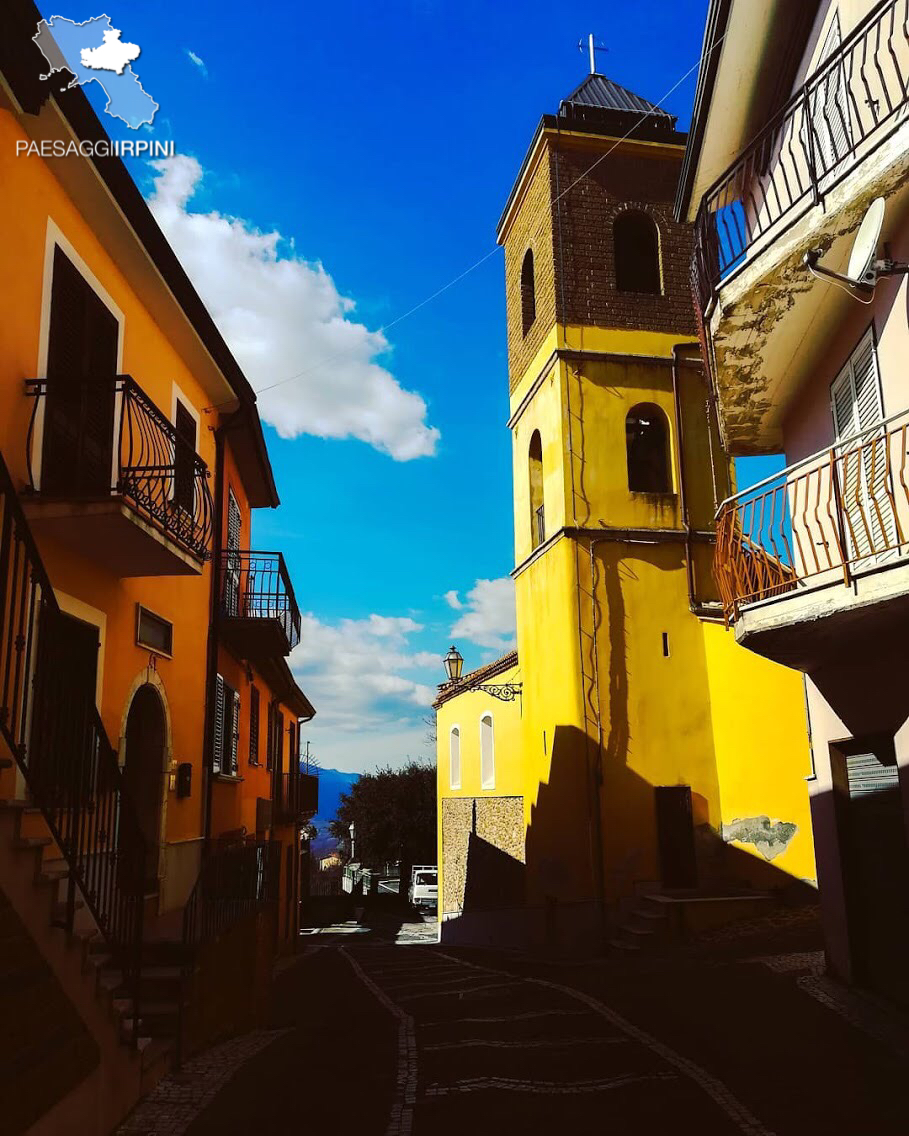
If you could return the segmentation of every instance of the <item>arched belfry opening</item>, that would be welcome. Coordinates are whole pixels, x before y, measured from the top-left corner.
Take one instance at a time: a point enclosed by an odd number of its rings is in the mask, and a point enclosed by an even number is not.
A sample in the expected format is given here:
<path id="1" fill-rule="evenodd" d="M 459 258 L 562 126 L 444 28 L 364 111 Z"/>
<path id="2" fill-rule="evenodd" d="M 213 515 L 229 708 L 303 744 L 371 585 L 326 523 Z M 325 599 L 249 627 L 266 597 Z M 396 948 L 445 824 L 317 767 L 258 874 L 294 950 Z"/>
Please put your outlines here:
<path id="1" fill-rule="evenodd" d="M 521 303 L 522 332 L 525 336 L 535 320 L 536 314 L 535 279 L 534 258 L 532 249 L 527 249 L 522 262 L 520 285 Z"/>
<path id="2" fill-rule="evenodd" d="M 613 225 L 615 280 L 617 290 L 627 292 L 662 294 L 659 230 L 650 215 L 638 210 L 627 210 L 617 216 Z"/>
<path id="3" fill-rule="evenodd" d="M 668 423 L 665 415 L 659 407 L 650 403 L 641 403 L 632 408 L 626 418 L 626 448 L 629 490 L 635 492 L 668 494 L 672 492 L 672 485 Z"/>
<path id="4" fill-rule="evenodd" d="M 161 834 L 161 815 L 165 775 L 166 718 L 160 694 L 151 683 L 144 683 L 136 692 L 131 702 L 126 722 L 124 778 L 127 791 L 136 809 L 138 823 L 146 845 L 145 887 L 147 891 L 158 890 L 158 864 Z"/>
<path id="5" fill-rule="evenodd" d="M 546 538 L 543 487 L 542 444 L 540 432 L 536 429 L 531 436 L 528 454 L 529 489 L 530 503 L 531 547 L 535 550 Z"/>

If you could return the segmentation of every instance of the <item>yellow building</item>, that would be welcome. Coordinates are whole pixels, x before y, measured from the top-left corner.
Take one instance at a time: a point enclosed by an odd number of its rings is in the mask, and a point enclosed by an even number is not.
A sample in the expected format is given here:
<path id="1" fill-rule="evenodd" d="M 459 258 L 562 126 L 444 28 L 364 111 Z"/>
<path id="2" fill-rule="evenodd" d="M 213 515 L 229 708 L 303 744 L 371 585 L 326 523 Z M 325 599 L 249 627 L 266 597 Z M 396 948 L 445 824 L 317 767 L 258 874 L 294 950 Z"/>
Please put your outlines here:
<path id="1" fill-rule="evenodd" d="M 595 73 L 539 125 L 499 223 L 498 240 L 504 245 L 514 480 L 517 653 L 440 689 L 438 709 L 442 937 L 484 941 L 595 942 L 614 935 L 629 901 L 642 892 L 736 894 L 744 888 L 783 888 L 815 877 L 806 777 L 811 772 L 801 683 L 796 676 L 737 647 L 723 623 L 711 572 L 715 508 L 730 490 L 732 470 L 720 442 L 702 368 L 689 283 L 691 231 L 671 213 L 686 141 L 669 114 Z M 496 777 L 483 779 L 483 721 L 491 715 Z M 495 687 L 508 677 L 522 684 L 518 699 L 503 704 Z"/>

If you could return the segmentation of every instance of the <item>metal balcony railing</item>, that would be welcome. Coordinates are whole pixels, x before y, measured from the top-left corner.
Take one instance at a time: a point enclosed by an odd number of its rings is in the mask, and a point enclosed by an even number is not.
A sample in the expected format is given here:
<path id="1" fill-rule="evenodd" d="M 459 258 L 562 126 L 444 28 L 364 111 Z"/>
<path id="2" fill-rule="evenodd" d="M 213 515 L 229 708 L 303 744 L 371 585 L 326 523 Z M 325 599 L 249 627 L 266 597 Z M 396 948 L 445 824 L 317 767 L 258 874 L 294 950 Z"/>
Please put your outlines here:
<path id="1" fill-rule="evenodd" d="M 244 918 L 254 914 L 278 900 L 280 880 L 280 844 L 268 841 L 253 841 L 214 849 L 203 861 L 198 877 L 183 912 L 183 943 L 187 957 L 196 948 L 215 939 Z"/>
<path id="2" fill-rule="evenodd" d="M 291 772 L 273 773 L 273 799 L 275 818 L 279 823 L 289 823 L 293 821 L 306 819 L 314 815 L 318 810 L 318 777 L 314 774 Z"/>
<path id="3" fill-rule="evenodd" d="M 28 380 L 25 391 L 35 399 L 27 437 L 27 462 L 31 490 L 43 496 L 72 500 L 99 500 L 121 496 L 139 515 L 202 562 L 210 557 L 213 509 L 206 464 L 130 376 L 121 375 L 103 379 Z M 39 424 L 42 437 L 40 475 L 36 471 L 35 439 Z"/>
<path id="4" fill-rule="evenodd" d="M 286 636 L 288 650 L 292 650 L 300 641 L 301 617 L 283 556 L 279 553 L 229 549 L 224 554 L 224 563 L 222 575 L 222 614 L 230 619 L 273 620 L 278 622 Z"/>
<path id="5" fill-rule="evenodd" d="M 857 574 L 901 562 L 909 551 L 909 413 L 907 409 L 794 465 L 723 502 L 718 512 L 714 572 L 728 623 L 735 621 L 744 605 L 810 588 L 849 582 Z"/>
<path id="6" fill-rule="evenodd" d="M 117 759 L 81 670 L 84 658 L 72 636 L 72 625 L 62 616 L 4 460 L 0 456 L 0 735 L 22 774 L 32 803 L 38 808 L 69 869 L 62 925 L 72 932 L 77 899 L 80 895 L 121 970 L 131 997 L 133 1040 L 137 1038 L 146 856 L 146 846 L 134 807 L 126 792 Z"/>
<path id="7" fill-rule="evenodd" d="M 886 0 L 877 4 L 834 53 L 829 56 L 767 124 L 702 198 L 695 222 L 695 248 L 692 266 L 693 287 L 703 314 L 717 285 L 756 251 L 780 236 L 802 213 L 859 164 L 903 121 L 909 90 L 909 0 Z"/>

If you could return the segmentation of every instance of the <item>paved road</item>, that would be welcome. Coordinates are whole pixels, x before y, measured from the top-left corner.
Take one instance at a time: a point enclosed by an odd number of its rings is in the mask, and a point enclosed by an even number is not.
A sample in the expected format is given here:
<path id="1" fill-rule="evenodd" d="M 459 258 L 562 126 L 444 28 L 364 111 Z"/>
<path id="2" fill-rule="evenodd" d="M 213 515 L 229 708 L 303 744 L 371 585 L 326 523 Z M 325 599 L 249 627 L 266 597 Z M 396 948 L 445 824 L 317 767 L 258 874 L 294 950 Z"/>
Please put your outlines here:
<path id="1" fill-rule="evenodd" d="M 677 1136 L 905 1136 L 909 1131 L 909 1060 L 856 1027 L 811 994 L 819 963 L 817 955 L 791 953 L 770 963 L 655 960 L 635 970 L 610 961 L 572 966 L 480 951 L 451 951 L 432 943 L 432 924 L 378 925 L 366 932 L 347 923 L 310 936 L 304 958 L 286 969 L 277 982 L 272 1043 L 242 1066 L 184 1131 L 191 1136 L 260 1132 L 281 1136 L 319 1130 L 359 1136 L 508 1136 L 515 1134 L 595 1132 L 616 1136 Z M 172 1136 L 162 1124 L 156 1136 Z"/>

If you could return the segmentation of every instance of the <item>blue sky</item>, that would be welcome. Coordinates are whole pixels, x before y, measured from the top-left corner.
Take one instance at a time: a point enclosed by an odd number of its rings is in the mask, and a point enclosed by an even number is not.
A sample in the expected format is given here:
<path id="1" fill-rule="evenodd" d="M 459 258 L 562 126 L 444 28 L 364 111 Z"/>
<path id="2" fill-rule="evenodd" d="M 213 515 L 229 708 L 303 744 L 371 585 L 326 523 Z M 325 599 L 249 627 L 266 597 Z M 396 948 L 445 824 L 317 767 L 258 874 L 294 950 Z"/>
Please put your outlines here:
<path id="1" fill-rule="evenodd" d="M 150 136 L 174 140 L 179 160 L 167 170 L 134 160 L 130 168 L 257 389 L 306 371 L 261 399 L 268 440 L 283 504 L 254 518 L 253 547 L 281 549 L 289 562 L 308 640 L 291 661 L 320 713 L 307 732 L 324 765 L 356 770 L 429 752 L 421 719 L 453 635 L 471 667 L 499 654 L 511 640 L 513 617 L 507 574 L 513 562 L 502 251 L 431 303 L 380 336 L 381 329 L 495 248 L 495 224 L 539 117 L 553 111 L 587 73 L 577 42 L 593 30 L 609 49 L 598 60 L 600 71 L 656 102 L 698 60 L 707 0 L 644 0 L 637 4 L 470 3 L 416 0 L 412 3 L 303 5 L 265 0 L 254 9 L 229 0 L 171 7 L 145 0 L 100 7 L 79 1 L 53 11 L 80 21 L 106 11 L 124 39 L 143 48 L 133 68 L 160 107 Z M 664 104 L 687 127 L 695 84 L 694 72 Z M 112 137 L 136 137 L 120 121 L 103 117 Z M 99 111 L 105 101 L 96 83 L 86 89 Z"/>

